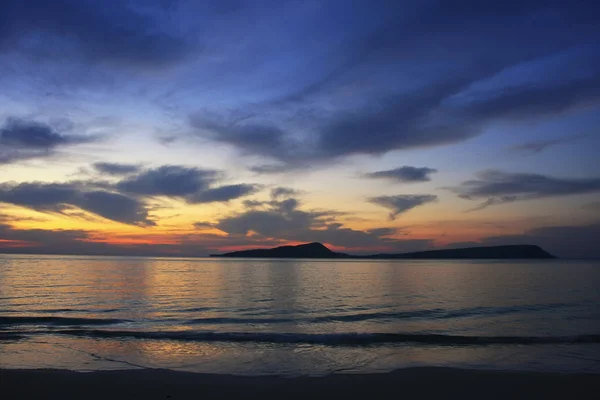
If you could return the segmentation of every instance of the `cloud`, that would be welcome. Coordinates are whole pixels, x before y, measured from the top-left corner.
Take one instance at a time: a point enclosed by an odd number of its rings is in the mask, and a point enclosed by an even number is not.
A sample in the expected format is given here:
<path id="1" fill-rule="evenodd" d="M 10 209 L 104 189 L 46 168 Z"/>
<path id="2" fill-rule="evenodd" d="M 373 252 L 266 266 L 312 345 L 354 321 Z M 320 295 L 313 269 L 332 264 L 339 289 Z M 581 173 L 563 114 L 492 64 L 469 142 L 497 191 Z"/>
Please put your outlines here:
<path id="1" fill-rule="evenodd" d="M 527 231 L 522 235 L 514 235 L 492 236 L 484 238 L 477 243 L 480 245 L 485 245 L 530 244 L 538 245 L 552 254 L 559 257 L 572 258 L 600 258 L 600 252 L 597 239 L 600 235 L 600 224 L 594 222 L 593 224 L 578 226 L 551 226 L 535 228 Z"/>
<path id="2" fill-rule="evenodd" d="M 275 200 L 279 200 L 278 199 L 291 197 L 299 194 L 299 191 L 295 189 L 286 187 L 276 187 L 271 190 L 271 198 Z"/>
<path id="3" fill-rule="evenodd" d="M 496 95 L 487 97 L 476 103 L 470 105 L 464 112 L 472 118 L 483 120 L 491 120 L 500 118 L 517 120 L 536 118 L 561 113 L 582 106 L 597 104 L 600 98 L 600 70 L 593 75 L 544 85 L 519 87 L 505 90 Z"/>
<path id="4" fill-rule="evenodd" d="M 312 168 L 353 155 L 380 155 L 388 152 L 454 144 L 474 138 L 496 124 L 535 121 L 600 103 L 600 73 L 593 33 L 600 33 L 587 13 L 598 12 L 597 4 L 587 0 L 576 7 L 558 2 L 542 5 L 539 1 L 509 2 L 482 7 L 471 0 L 450 7 L 442 2 L 421 2 L 408 12 L 403 2 L 374 5 L 359 1 L 345 6 L 353 11 L 340 16 L 340 4 L 324 6 L 318 10 L 320 17 L 335 15 L 340 24 L 338 36 L 322 46 L 310 42 L 319 52 L 311 54 L 298 53 L 299 65 L 288 63 L 303 73 L 277 86 L 288 90 L 262 102 L 234 105 L 234 111 L 223 112 L 219 118 L 207 114 L 205 110 L 191 114 L 190 125 L 198 136 L 235 147 L 244 155 L 260 156 L 262 163 L 251 170 L 260 173 L 277 173 L 299 168 Z M 275 71 L 264 69 L 262 77 L 267 83 Z M 356 24 L 351 15 L 362 15 L 361 24 Z M 313 14 L 301 14 L 308 22 Z M 311 29 L 328 29 L 316 24 Z"/>
<path id="5" fill-rule="evenodd" d="M 102 162 L 98 162 L 93 164 L 93 168 L 100 173 L 115 176 L 119 176 L 128 175 L 140 172 L 141 166 L 137 164 L 126 164 L 114 163 Z"/>
<path id="6" fill-rule="evenodd" d="M 557 82 L 541 88 L 521 88 L 502 91 L 492 96 L 480 96 L 467 102 L 456 100 L 480 79 L 488 78 L 507 66 L 501 63 L 502 67 L 478 70 L 465 70 L 462 76 L 449 76 L 443 81 L 408 92 L 380 97 L 358 109 L 334 111 L 321 121 L 308 121 L 301 117 L 296 117 L 298 129 L 283 128 L 277 121 L 252 122 L 252 116 L 245 120 L 227 125 L 207 124 L 197 115 L 192 116 L 192 127 L 203 137 L 234 146 L 247 155 L 254 155 L 278 162 L 253 167 L 253 171 L 260 173 L 273 173 L 287 170 L 312 167 L 316 164 L 329 163 L 339 158 L 357 154 L 378 155 L 393 151 L 454 144 L 477 136 L 493 123 L 500 121 L 536 120 L 556 113 L 569 111 L 585 105 L 598 103 L 600 99 L 600 75 L 568 82 Z M 301 134 L 309 130 L 308 125 L 319 124 L 311 134 Z M 207 130 L 212 134 L 206 135 Z"/>
<path id="7" fill-rule="evenodd" d="M 436 146 L 460 142 L 477 135 L 480 131 L 474 128 L 470 121 L 462 120 L 461 124 L 429 121 L 431 114 L 437 111 L 443 100 L 459 92 L 475 80 L 471 79 L 450 79 L 448 81 L 422 88 L 415 93 L 405 93 L 401 95 L 388 96 L 375 100 L 373 106 L 347 112 L 340 112 L 321 130 L 318 143 L 319 149 L 328 157 L 338 157 L 346 155 L 359 154 L 379 155 L 394 150 Z"/>
<path id="8" fill-rule="evenodd" d="M 278 237 L 294 235 L 301 231 L 305 231 L 316 225 L 322 225 L 322 222 L 318 220 L 318 216 L 312 213 L 303 211 L 297 209 L 298 203 L 295 199 L 289 199 L 282 202 L 275 202 L 263 203 L 262 205 L 268 204 L 267 210 L 260 210 L 250 209 L 243 213 L 222 219 L 215 226 L 224 232 L 235 235 L 246 235 L 252 231 L 264 237 Z"/>
<path id="9" fill-rule="evenodd" d="M 285 164 L 281 163 L 276 164 L 265 164 L 257 165 L 249 167 L 249 170 L 255 173 L 259 174 L 270 175 L 281 174 L 293 171 L 296 171 L 309 168 L 309 164 L 297 163 L 287 163 Z"/>
<path id="10" fill-rule="evenodd" d="M 268 124 L 243 122 L 254 116 L 245 117 L 241 118 L 233 116 L 228 118 L 228 121 L 218 120 L 212 115 L 208 115 L 204 112 L 197 112 L 190 115 L 190 123 L 193 128 L 199 130 L 200 134 L 214 141 L 232 145 L 240 149 L 246 154 L 255 154 L 272 157 L 276 154 L 288 154 L 291 150 L 291 145 L 288 141 L 287 135 L 285 131 L 275 126 Z M 208 131 L 208 135 L 203 134 Z"/>
<path id="11" fill-rule="evenodd" d="M 571 142 L 579 139 L 588 135 L 576 135 L 578 136 L 567 137 L 563 137 L 555 139 L 542 140 L 527 142 L 511 147 L 511 150 L 532 153 L 540 153 L 550 147 Z"/>
<path id="12" fill-rule="evenodd" d="M 600 178 L 558 178 L 539 174 L 523 173 L 509 173 L 492 170 L 478 173 L 478 179 L 463 182 L 460 186 L 447 188 L 464 199 L 485 199 L 484 203 L 474 209 L 478 210 L 493 205 L 524 200 L 600 192 Z"/>
<path id="13" fill-rule="evenodd" d="M 396 195 L 394 196 L 383 196 L 373 197 L 368 199 L 369 202 L 391 210 L 392 211 L 389 215 L 390 219 L 394 219 L 399 215 L 404 213 L 416 207 L 429 203 L 434 202 L 438 199 L 436 195 Z"/>
<path id="14" fill-rule="evenodd" d="M 212 229 L 214 228 L 214 224 L 213 223 L 203 222 L 194 222 L 193 225 L 196 229 Z"/>
<path id="15" fill-rule="evenodd" d="M 57 132 L 51 127 L 45 124 L 13 117 L 6 119 L 4 126 L 0 130 L 0 144 L 6 146 L 27 148 L 48 150 L 62 145 L 75 144 L 87 141 L 83 138 L 65 136 Z"/>
<path id="16" fill-rule="evenodd" d="M 585 204 L 583 207 L 585 210 L 596 211 L 600 211 L 600 201 L 595 201 L 597 202 L 593 202 Z"/>
<path id="17" fill-rule="evenodd" d="M 20 230 L 13 228 L 6 224 L 0 223 L 0 248 L 4 247 L 1 242 L 2 240 L 30 245 L 38 245 L 42 244 L 45 248 L 58 248 L 89 237 L 88 231 L 80 230 L 58 230 L 54 231 L 38 229 Z M 16 248 L 23 250 L 20 245 Z"/>
<path id="18" fill-rule="evenodd" d="M 203 245 L 209 243 L 213 245 L 222 243 L 216 236 L 204 235 L 180 237 L 174 242 L 168 244 L 164 243 L 152 243 L 152 239 L 143 238 L 142 243 L 118 243 L 119 237 L 113 234 L 109 238 L 100 233 L 82 230 L 55 230 L 33 229 L 18 229 L 0 223 L 0 253 L 35 254 L 57 254 L 133 256 L 205 256 L 212 252 Z M 132 237 L 138 241 L 141 237 Z"/>
<path id="19" fill-rule="evenodd" d="M 194 194 L 208 189 L 208 187 L 218 179 L 220 175 L 218 171 L 184 167 L 173 165 L 168 165 L 153 169 L 147 170 L 137 175 L 125 179 L 117 183 L 116 188 L 120 191 L 137 195 L 160 196 L 179 196 L 183 197 Z"/>
<path id="20" fill-rule="evenodd" d="M 230 185 L 213 188 L 205 190 L 187 198 L 190 203 L 226 202 L 235 199 L 254 193 L 260 189 L 260 186 L 248 184 L 239 184 L 235 185 Z"/>
<path id="21" fill-rule="evenodd" d="M 54 2 L 50 8 L 45 0 L 4 0 L 0 6 L 0 53 L 16 52 L 27 55 L 37 60 L 67 58 L 84 60 L 93 63 L 109 62 L 123 65 L 140 66 L 155 68 L 169 65 L 183 61 L 193 48 L 185 39 L 167 31 L 150 12 L 141 12 L 125 2 L 109 0 L 100 4 L 93 1 L 65 0 Z M 146 11 L 152 8 L 150 4 L 146 4 Z"/>
<path id="22" fill-rule="evenodd" d="M 503 91 L 491 97 L 482 96 L 460 104 L 454 98 L 479 79 L 485 77 L 487 71 L 481 70 L 456 79 L 451 78 L 440 84 L 419 90 L 419 93 L 403 95 L 378 101 L 376 109 L 367 107 L 362 110 L 341 114 L 320 132 L 318 146 L 324 157 L 337 157 L 354 154 L 381 154 L 394 150 L 428 147 L 457 143 L 481 134 L 485 128 L 498 121 L 523 120 L 533 120 L 600 101 L 600 74 L 587 78 L 582 78 L 576 81 L 558 82 L 539 88 L 531 88 L 527 87 Z"/>
<path id="23" fill-rule="evenodd" d="M 342 111 L 336 112 L 321 123 L 313 137 L 294 135 L 270 121 L 255 123 L 251 121 L 253 116 L 241 121 L 224 125 L 206 123 L 203 114 L 192 114 L 191 119 L 192 127 L 203 137 L 235 146 L 247 155 L 258 155 L 278 162 L 281 166 L 266 165 L 254 167 L 254 171 L 260 173 L 271 173 L 293 168 L 304 168 L 311 167 L 318 163 L 330 162 L 340 157 L 356 154 L 378 155 L 393 150 L 424 147 L 455 143 L 477 135 L 479 131 L 472 128 L 466 120 L 451 126 L 446 124 L 423 122 L 445 98 L 454 94 L 474 81 L 470 79 L 451 80 L 407 94 L 388 96 L 373 102 L 376 106 L 365 106 L 358 110 Z M 211 133 L 207 137 L 206 130 Z M 305 121 L 299 121 L 301 126 Z"/>
<path id="24" fill-rule="evenodd" d="M 17 161 L 48 156 L 52 154 L 56 149 L 91 142 L 98 140 L 97 136 L 90 137 L 69 135 L 59 131 L 47 124 L 31 120 L 14 117 L 8 117 L 0 128 L 0 164 L 12 163 Z"/>
<path id="25" fill-rule="evenodd" d="M 400 60 L 409 65 L 412 60 L 419 60 L 425 67 L 443 57 L 453 63 L 451 67 L 473 61 L 480 53 L 479 62 L 483 66 L 485 62 L 497 62 L 507 59 L 515 62 L 526 56 L 528 52 L 535 56 L 567 43 L 556 30 L 569 29 L 575 20 L 592 22 L 586 12 L 597 12 L 597 6 L 591 1 L 585 1 L 578 7 L 559 3 L 543 4 L 535 0 L 518 2 L 512 1 L 490 4 L 483 7 L 471 0 L 463 0 L 450 6 L 441 1 L 411 4 L 412 12 L 406 12 L 406 4 L 402 2 L 383 2 L 375 5 L 371 2 L 354 2 L 350 9 L 361 17 L 361 23 L 370 22 L 369 29 L 359 30 L 352 22 L 352 14 L 340 14 L 340 8 L 349 8 L 345 3 L 337 4 L 326 10 L 337 14 L 341 21 L 348 17 L 346 24 L 355 28 L 354 35 L 349 35 L 336 47 L 329 46 L 330 57 L 321 74 L 314 78 L 306 85 L 286 96 L 278 99 L 278 103 L 305 101 L 324 91 L 331 91 L 349 76 L 355 77 L 359 71 L 370 77 L 369 86 L 378 83 L 376 74 L 368 74 L 383 64 L 392 70 L 400 67 L 395 61 Z M 585 34 L 585 29 L 571 31 L 574 37 Z M 556 23 L 551 32 L 545 25 L 550 20 Z M 512 27 L 511 33 L 504 30 L 507 25 Z M 563 18 L 552 18 L 555 12 Z M 384 84 L 390 85 L 389 81 L 384 80 Z M 518 46 L 513 45 L 520 39 Z"/>
<path id="26" fill-rule="evenodd" d="M 127 177 L 115 184 L 117 191 L 139 196 L 155 196 L 178 197 L 189 203 L 225 202 L 252 194 L 259 190 L 262 186 L 251 184 L 238 184 L 213 187 L 213 185 L 224 176 L 220 171 L 173 165 L 169 165 L 151 169 L 145 170 L 136 175 Z"/>
<path id="27" fill-rule="evenodd" d="M 377 248 L 383 251 L 406 251 L 421 250 L 432 246 L 432 241 L 425 239 L 398 239 L 389 237 L 396 233 L 396 228 L 382 228 L 364 231 L 348 228 L 331 220 L 337 213 L 325 211 L 304 211 L 299 208 L 301 204 L 295 199 L 289 198 L 283 201 L 255 202 L 247 204 L 248 210 L 222 219 L 213 226 L 233 237 L 242 237 L 255 241 L 258 245 L 262 240 L 275 238 L 279 240 L 288 241 L 307 242 L 318 241 L 336 246 L 361 249 L 368 252 L 368 248 Z"/>
<path id="28" fill-rule="evenodd" d="M 36 216 L 35 217 L 29 216 L 10 215 L 4 214 L 0 214 L 0 224 L 4 224 L 8 225 L 13 224 L 16 222 L 24 222 L 22 221 L 39 223 L 47 221 L 47 218 Z"/>
<path id="29" fill-rule="evenodd" d="M 365 174 L 366 177 L 376 179 L 387 179 L 403 183 L 422 182 L 430 181 L 431 179 L 429 175 L 438 171 L 432 168 L 422 167 L 403 166 L 401 167 L 389 170 L 378 171 Z"/>
<path id="30" fill-rule="evenodd" d="M 34 182 L 16 184 L 4 183 L 0 185 L 0 202 L 12 204 L 47 213 L 63 213 L 71 207 L 75 207 L 101 217 L 121 223 L 145 226 L 156 224 L 148 218 L 148 211 L 144 203 L 134 198 L 118 193 L 101 190 L 95 190 L 78 183 L 48 183 Z"/>
<path id="31" fill-rule="evenodd" d="M 81 194 L 82 199 L 74 205 L 80 208 L 108 219 L 129 224 L 140 225 L 155 225 L 154 222 L 148 219 L 148 211 L 144 204 L 137 199 L 126 196 L 122 194 L 103 191 L 92 191 Z"/>

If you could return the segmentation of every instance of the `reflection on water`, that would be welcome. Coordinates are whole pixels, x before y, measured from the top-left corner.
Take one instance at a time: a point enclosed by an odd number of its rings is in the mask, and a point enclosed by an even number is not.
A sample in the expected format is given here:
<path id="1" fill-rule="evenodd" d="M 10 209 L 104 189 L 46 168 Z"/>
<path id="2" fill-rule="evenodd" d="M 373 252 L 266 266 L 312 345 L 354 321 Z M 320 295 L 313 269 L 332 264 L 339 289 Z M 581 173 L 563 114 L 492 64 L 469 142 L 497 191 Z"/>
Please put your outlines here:
<path id="1" fill-rule="evenodd" d="M 319 374 L 337 371 L 382 371 L 409 365 L 449 365 L 541 369 L 599 370 L 599 341 L 587 338 L 587 345 L 567 341 L 559 345 L 461 345 L 448 338 L 460 336 L 487 337 L 577 337 L 600 334 L 600 265 L 596 262 L 550 261 L 508 262 L 496 261 L 408 261 L 338 260 L 326 261 L 280 260 L 178 259 L 111 257 L 15 256 L 0 255 L 0 340 L 0 367 L 57 367 L 77 369 L 130 368 L 137 365 L 208 372 L 241 373 Z M 392 342 L 362 343 L 358 345 L 343 345 L 356 334 L 420 334 L 420 343 L 399 339 Z M 115 332 L 164 332 L 160 339 L 150 335 L 144 339 L 110 337 Z M 225 341 L 200 335 L 208 332 L 234 336 Z M 238 335 L 251 333 L 268 335 L 255 342 Z M 190 333 L 184 341 L 177 338 L 176 332 Z M 307 336 L 310 343 L 296 340 Z M 9 335 L 22 337 L 16 341 Z"/>

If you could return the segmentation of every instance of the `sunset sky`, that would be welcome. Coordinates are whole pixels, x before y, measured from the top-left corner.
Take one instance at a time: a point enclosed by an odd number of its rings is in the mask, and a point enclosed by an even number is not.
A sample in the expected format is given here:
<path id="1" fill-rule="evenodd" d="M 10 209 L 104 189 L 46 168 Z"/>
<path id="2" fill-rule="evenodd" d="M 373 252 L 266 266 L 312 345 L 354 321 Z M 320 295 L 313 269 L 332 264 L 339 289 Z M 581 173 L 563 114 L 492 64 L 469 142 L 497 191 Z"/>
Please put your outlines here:
<path id="1" fill-rule="evenodd" d="M 507 1 L 267 0 L 161 1 L 3 0 L 0 4 L 0 252 L 194 256 L 232 250 L 319 241 L 337 250 L 355 253 L 416 251 L 435 248 L 522 243 L 535 244 L 560 257 L 600 257 L 600 14 L 599 1 Z"/>

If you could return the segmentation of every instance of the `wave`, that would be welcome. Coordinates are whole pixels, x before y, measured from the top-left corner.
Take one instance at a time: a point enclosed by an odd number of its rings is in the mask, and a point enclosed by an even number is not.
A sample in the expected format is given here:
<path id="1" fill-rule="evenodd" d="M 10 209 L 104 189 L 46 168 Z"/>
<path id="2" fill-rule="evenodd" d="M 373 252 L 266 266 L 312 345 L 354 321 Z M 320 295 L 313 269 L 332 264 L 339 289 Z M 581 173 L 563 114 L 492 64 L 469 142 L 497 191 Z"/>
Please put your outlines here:
<path id="1" fill-rule="evenodd" d="M 201 342 L 229 342 L 242 343 L 246 342 L 284 344 L 309 344 L 335 346 L 361 346 L 399 343 L 433 345 L 463 346 L 506 345 L 567 344 L 593 344 L 600 343 L 600 334 L 569 336 L 473 336 L 407 333 L 348 333 L 330 334 L 274 333 L 224 332 L 192 331 L 136 331 L 89 329 L 59 329 L 57 330 L 29 332 L 30 335 L 46 334 L 105 339 L 138 339 L 184 341 Z"/>
<path id="2" fill-rule="evenodd" d="M 400 319 L 425 318 L 435 313 L 435 311 L 428 311 L 402 312 L 379 312 L 355 314 L 335 315 L 328 315 L 309 317 L 295 317 L 291 318 L 273 317 L 260 318 L 254 317 L 214 317 L 200 318 L 188 320 L 182 323 L 186 325 L 217 324 L 268 324 L 291 323 L 313 323 L 336 322 L 356 322 L 381 319 Z"/>
<path id="3" fill-rule="evenodd" d="M 186 325 L 215 324 L 267 324 L 290 323 L 315 323 L 338 322 L 359 322 L 373 320 L 396 320 L 419 319 L 445 319 L 498 316 L 515 313 L 534 312 L 557 309 L 571 306 L 570 304 L 558 303 L 552 304 L 530 305 L 502 307 L 476 307 L 450 310 L 446 309 L 430 309 L 410 311 L 390 312 L 373 312 L 353 314 L 337 314 L 306 317 L 281 318 L 275 317 L 271 318 L 241 317 L 214 317 L 191 319 L 182 323 Z"/>
<path id="4" fill-rule="evenodd" d="M 85 318 L 58 317 L 54 316 L 12 316 L 8 317 L 4 316 L 0 316 L 0 326 L 19 325 L 43 325 L 66 326 L 95 325 L 110 325 L 128 322 L 131 322 L 129 320 L 117 319 L 107 319 Z"/>
<path id="5" fill-rule="evenodd" d="M 53 309 L 28 309 L 27 312 L 30 313 L 51 314 L 58 313 L 88 313 L 91 311 L 95 313 L 107 313 L 116 312 L 120 310 L 113 308 L 111 309 L 94 309 L 92 310 L 80 308 L 81 309 L 67 308 L 57 308 Z M 0 314 L 12 314 L 23 313 L 23 310 L 17 309 L 0 309 Z"/>
<path id="6" fill-rule="evenodd" d="M 341 322 L 359 322 L 377 320 L 417 320 L 424 319 L 439 320 L 461 318 L 473 318 L 497 316 L 516 313 L 541 312 L 574 306 L 573 304 L 559 303 L 552 304 L 520 305 L 501 307 L 477 307 L 454 309 L 446 309 L 440 308 L 405 311 L 378 311 L 344 314 L 338 312 L 324 315 L 307 315 L 299 311 L 276 311 L 275 314 L 293 314 L 289 316 L 273 316 L 273 311 L 258 313 L 252 313 L 247 316 L 233 317 L 204 317 L 185 320 L 155 320 L 155 322 L 176 321 L 182 325 L 223 324 L 282 324 L 286 323 L 295 324 Z M 0 310 L 0 326 L 31 324 L 41 325 L 45 324 L 63 326 L 96 325 L 108 325 L 133 321 L 122 319 L 71 317 L 45 316 L 2 316 L 2 314 L 10 314 L 23 312 L 19 310 Z M 67 308 L 49 309 L 31 310 L 30 312 L 42 314 L 65 313 L 82 313 L 90 310 Z M 201 313 L 213 309 L 209 307 L 198 307 L 179 310 L 175 312 Z M 116 309 L 91 310 L 95 313 L 109 314 L 120 310 Z M 249 308 L 245 311 L 254 310 L 259 310 L 256 308 Z"/>

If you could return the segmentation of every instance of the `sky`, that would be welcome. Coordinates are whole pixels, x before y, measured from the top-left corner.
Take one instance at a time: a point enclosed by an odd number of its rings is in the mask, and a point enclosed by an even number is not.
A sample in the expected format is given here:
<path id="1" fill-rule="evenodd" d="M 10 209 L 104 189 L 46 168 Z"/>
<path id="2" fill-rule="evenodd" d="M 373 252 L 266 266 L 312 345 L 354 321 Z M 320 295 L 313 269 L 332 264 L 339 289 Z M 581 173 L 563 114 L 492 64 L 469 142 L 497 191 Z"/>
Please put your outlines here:
<path id="1" fill-rule="evenodd" d="M 2 0 L 0 10 L 0 252 L 172 256 L 203 256 L 217 252 L 319 241 L 336 250 L 359 254 L 507 244 L 535 244 L 560 257 L 600 257 L 600 131 L 600 3 L 596 0 L 561 1 L 399 0 L 179 0 L 55 0 Z"/>

